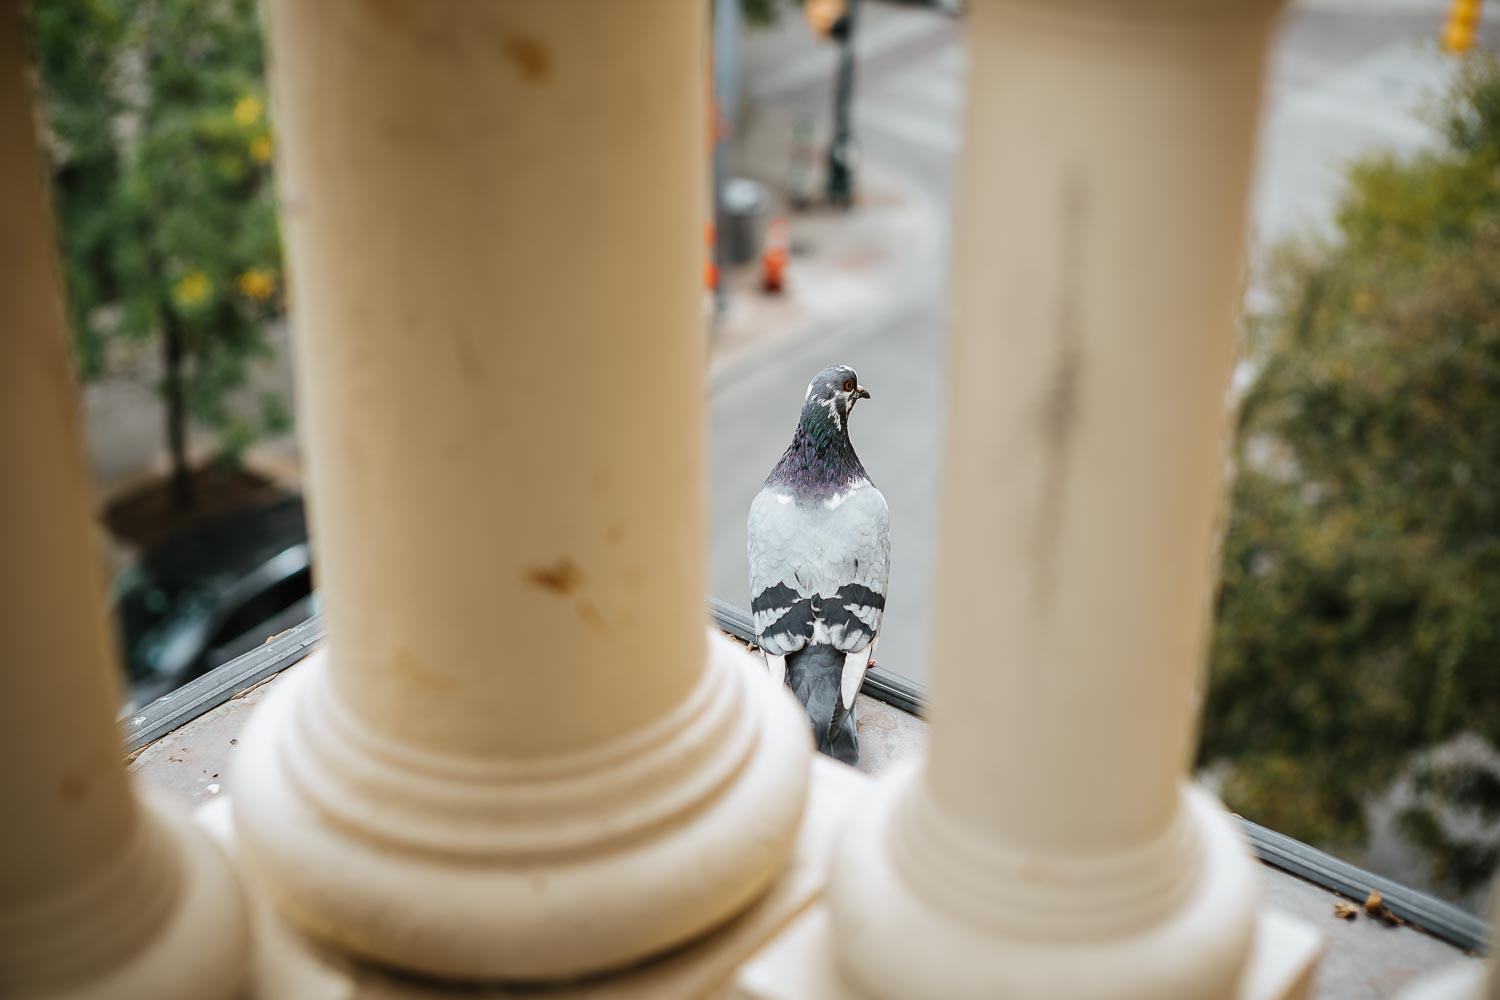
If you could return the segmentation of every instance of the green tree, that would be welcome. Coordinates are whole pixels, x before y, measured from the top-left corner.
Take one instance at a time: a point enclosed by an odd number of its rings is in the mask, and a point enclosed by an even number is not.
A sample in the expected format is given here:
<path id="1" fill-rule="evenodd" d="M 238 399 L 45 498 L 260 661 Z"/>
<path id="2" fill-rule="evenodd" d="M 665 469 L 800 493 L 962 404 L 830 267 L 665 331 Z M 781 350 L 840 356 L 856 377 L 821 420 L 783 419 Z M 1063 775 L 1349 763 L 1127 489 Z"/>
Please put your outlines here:
<path id="1" fill-rule="evenodd" d="M 753 27 L 764 27 L 777 23 L 780 13 L 778 0 L 741 0 L 741 6 L 742 14 L 746 23 Z"/>
<path id="2" fill-rule="evenodd" d="M 1249 358 L 1260 372 L 1243 402 L 1203 732 L 1202 763 L 1230 762 L 1225 801 L 1246 816 L 1307 841 L 1355 849 L 1365 840 L 1366 799 L 1388 787 L 1423 748 L 1463 732 L 1500 746 L 1500 74 L 1493 59 L 1472 58 L 1443 111 L 1445 144 L 1405 162 L 1383 157 L 1355 165 L 1330 238 L 1282 247 L 1271 270 L 1272 308 L 1250 322 Z M 1453 843 L 1418 816 L 1407 816 L 1406 833 L 1434 853 L 1434 870 L 1455 888 L 1469 888 L 1494 862 L 1493 845 Z M 1418 778 L 1422 794 L 1500 815 L 1500 791 L 1481 777 Z"/>
<path id="3" fill-rule="evenodd" d="M 262 433 L 285 428 L 288 414 L 280 397 L 243 398 L 252 364 L 271 356 L 265 326 L 283 307 L 260 32 L 254 0 L 38 0 L 33 23 L 79 373 L 87 381 L 108 373 L 115 340 L 160 342 L 164 373 L 160 388 L 169 411 L 166 432 L 173 463 L 173 496 L 180 509 L 192 503 L 185 438 L 190 420 L 216 432 L 223 454 L 232 459 Z"/>

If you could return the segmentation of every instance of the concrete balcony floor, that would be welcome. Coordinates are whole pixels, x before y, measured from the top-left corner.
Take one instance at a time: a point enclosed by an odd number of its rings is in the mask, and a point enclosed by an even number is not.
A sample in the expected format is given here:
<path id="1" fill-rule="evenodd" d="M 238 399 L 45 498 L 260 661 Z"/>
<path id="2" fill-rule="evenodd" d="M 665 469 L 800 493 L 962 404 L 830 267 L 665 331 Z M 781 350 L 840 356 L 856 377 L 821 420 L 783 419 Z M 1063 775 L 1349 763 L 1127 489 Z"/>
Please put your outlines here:
<path id="1" fill-rule="evenodd" d="M 1454 963 L 1476 960 L 1464 951 L 1411 925 L 1389 926 L 1360 913 L 1353 921 L 1336 916 L 1333 908 L 1345 898 L 1311 882 L 1265 863 L 1259 866 L 1265 898 L 1272 908 L 1305 921 L 1324 935 L 1325 949 L 1313 995 L 1321 1000 L 1396 997 L 1412 980 Z M 232 768 L 240 733 L 251 714 L 284 672 L 264 677 L 208 710 L 142 745 L 148 731 L 126 741 L 134 749 L 128 767 L 137 780 L 161 789 L 190 810 L 232 790 Z M 861 770 L 877 775 L 896 762 L 921 750 L 926 740 L 927 724 L 916 716 L 866 696 L 860 696 Z M 128 721 L 137 729 L 150 724 L 153 708 L 149 707 Z M 269 662 L 270 656 L 254 653 L 213 673 L 227 672 L 258 655 Z M 311 633 L 300 646 L 303 653 L 316 638 Z M 295 662 L 287 670 L 309 669 Z M 300 653 L 293 647 L 290 657 L 300 660 Z M 290 646 L 291 634 L 277 645 Z M 242 667 L 240 677 L 255 677 Z M 210 680 L 212 673 L 194 684 Z M 188 708 L 179 718 L 193 713 Z"/>

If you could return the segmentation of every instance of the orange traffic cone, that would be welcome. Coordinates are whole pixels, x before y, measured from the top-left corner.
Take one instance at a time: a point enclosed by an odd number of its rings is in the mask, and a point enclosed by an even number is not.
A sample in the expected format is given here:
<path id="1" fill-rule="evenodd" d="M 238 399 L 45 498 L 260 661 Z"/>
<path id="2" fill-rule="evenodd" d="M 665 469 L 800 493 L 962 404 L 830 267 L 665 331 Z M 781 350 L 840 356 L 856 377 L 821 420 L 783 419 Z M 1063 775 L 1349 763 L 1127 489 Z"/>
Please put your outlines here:
<path id="1" fill-rule="evenodd" d="M 716 232 L 714 224 L 711 222 L 706 225 L 705 233 L 707 253 L 705 260 L 704 278 L 706 291 L 717 291 L 719 283 L 719 273 L 715 257 Z"/>
<path id="2" fill-rule="evenodd" d="M 765 238 L 765 244 L 761 258 L 761 290 L 767 293 L 779 293 L 784 290 L 785 273 L 790 251 L 790 225 L 784 217 L 775 217 L 768 225 Z"/>

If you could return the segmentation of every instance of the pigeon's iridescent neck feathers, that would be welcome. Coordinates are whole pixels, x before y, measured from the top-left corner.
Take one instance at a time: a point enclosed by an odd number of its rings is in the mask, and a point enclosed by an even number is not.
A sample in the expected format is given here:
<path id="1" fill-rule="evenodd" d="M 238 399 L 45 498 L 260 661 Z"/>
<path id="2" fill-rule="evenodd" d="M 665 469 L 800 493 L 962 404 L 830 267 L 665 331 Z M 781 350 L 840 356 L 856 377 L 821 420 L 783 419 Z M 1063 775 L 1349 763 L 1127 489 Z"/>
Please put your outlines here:
<path id="1" fill-rule="evenodd" d="M 792 441 L 765 481 L 766 486 L 786 491 L 800 503 L 821 502 L 846 491 L 850 484 L 863 480 L 868 481 L 868 477 L 849 439 L 847 414 L 840 413 L 837 406 L 810 393 L 805 402 Z"/>

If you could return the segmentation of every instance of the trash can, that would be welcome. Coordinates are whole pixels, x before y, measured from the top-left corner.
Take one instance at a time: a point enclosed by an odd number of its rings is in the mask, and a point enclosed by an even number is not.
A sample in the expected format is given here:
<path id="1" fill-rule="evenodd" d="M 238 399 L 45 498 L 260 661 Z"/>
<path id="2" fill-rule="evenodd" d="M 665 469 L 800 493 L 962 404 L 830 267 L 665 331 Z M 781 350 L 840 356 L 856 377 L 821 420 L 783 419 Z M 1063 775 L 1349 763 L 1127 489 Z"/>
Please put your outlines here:
<path id="1" fill-rule="evenodd" d="M 757 260 L 760 255 L 766 221 L 770 208 L 770 195 L 762 184 L 745 178 L 731 178 L 724 183 L 720 201 L 723 218 L 719 228 L 720 250 L 724 261 L 731 265 L 745 264 Z"/>

